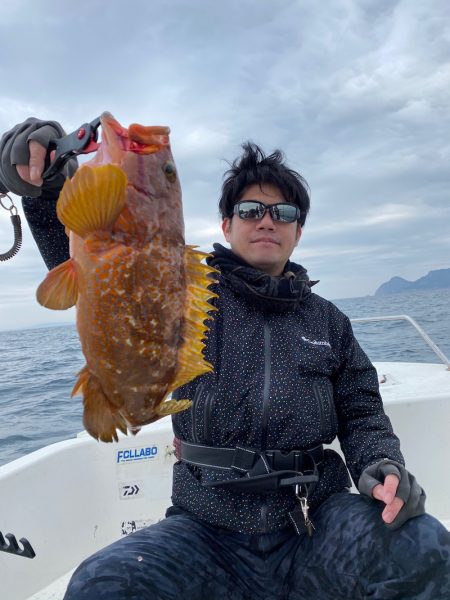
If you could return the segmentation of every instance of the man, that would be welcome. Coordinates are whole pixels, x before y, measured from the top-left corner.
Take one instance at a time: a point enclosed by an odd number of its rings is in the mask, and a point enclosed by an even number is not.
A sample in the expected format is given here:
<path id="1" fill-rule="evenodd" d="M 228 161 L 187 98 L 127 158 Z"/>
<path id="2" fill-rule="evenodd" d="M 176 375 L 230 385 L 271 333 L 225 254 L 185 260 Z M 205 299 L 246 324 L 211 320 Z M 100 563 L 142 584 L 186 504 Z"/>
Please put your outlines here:
<path id="1" fill-rule="evenodd" d="M 219 205 L 224 235 L 232 250 L 216 244 L 209 263 L 219 269 L 215 315 L 206 342 L 205 356 L 215 369 L 179 389 L 173 397 L 192 399 L 192 408 L 172 417 L 179 459 L 174 468 L 172 504 L 164 520 L 119 541 L 84 561 L 73 575 L 65 600 L 186 599 L 193 600 L 236 599 L 336 600 L 342 598 L 439 599 L 449 598 L 449 533 L 424 510 L 425 493 L 405 467 L 397 439 L 382 406 L 375 369 L 354 338 L 349 320 L 331 303 L 314 294 L 304 268 L 288 260 L 301 237 L 310 203 L 305 181 L 285 165 L 280 151 L 266 157 L 257 146 L 245 143 L 243 154 L 227 173 Z M 49 268 L 67 257 L 67 241 L 54 232 L 63 228 L 54 219 L 55 189 L 48 194 L 41 178 L 49 133 L 62 135 L 59 124 L 28 120 L 2 137 L 0 178 L 11 191 L 37 196 L 23 200 L 28 220 Z M 350 478 L 339 454 L 322 448 L 338 435 L 348 468 L 362 495 L 349 494 Z"/>

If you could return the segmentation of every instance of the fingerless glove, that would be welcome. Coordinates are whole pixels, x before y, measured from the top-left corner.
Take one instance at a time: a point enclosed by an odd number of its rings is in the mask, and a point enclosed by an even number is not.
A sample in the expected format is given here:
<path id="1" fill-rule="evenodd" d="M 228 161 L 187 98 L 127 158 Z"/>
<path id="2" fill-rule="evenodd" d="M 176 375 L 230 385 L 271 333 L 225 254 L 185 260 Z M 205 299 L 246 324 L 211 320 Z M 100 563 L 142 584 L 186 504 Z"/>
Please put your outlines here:
<path id="1" fill-rule="evenodd" d="M 364 470 L 361 475 L 358 482 L 358 490 L 363 494 L 373 498 L 372 493 L 374 487 L 379 484 L 384 484 L 385 477 L 390 474 L 396 475 L 399 479 L 399 484 L 397 489 L 396 496 L 402 499 L 405 503 L 392 523 L 385 525 L 392 530 L 397 529 L 403 525 L 406 521 L 425 512 L 425 504 L 426 494 L 414 477 L 403 465 L 393 460 L 388 459 L 384 459 L 371 465 Z"/>
<path id="2" fill-rule="evenodd" d="M 45 121 L 32 117 L 27 119 L 22 123 L 15 126 L 10 130 L 3 134 L 0 143 L 0 184 L 0 191 L 9 191 L 18 195 L 30 197 L 39 197 L 42 192 L 41 187 L 35 186 L 21 179 L 16 171 L 16 165 L 29 163 L 29 154 L 28 141 L 35 140 L 47 149 L 51 139 L 56 139 L 66 135 L 60 124 L 55 121 Z M 77 169 L 77 158 L 71 158 L 60 173 L 50 180 L 44 182 L 46 191 L 59 193 L 66 178 L 72 176 Z"/>

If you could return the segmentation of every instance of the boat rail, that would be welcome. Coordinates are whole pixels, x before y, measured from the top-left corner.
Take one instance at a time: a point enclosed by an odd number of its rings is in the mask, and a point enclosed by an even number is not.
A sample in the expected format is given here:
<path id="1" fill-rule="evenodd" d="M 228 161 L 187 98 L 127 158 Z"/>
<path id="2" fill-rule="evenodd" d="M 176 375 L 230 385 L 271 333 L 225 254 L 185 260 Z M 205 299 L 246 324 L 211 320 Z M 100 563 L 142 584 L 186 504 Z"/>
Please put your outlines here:
<path id="1" fill-rule="evenodd" d="M 357 318 L 350 319 L 352 323 L 363 323 L 381 321 L 389 321 L 400 320 L 409 322 L 413 326 L 423 339 L 446 367 L 450 372 L 450 361 L 447 357 L 418 323 L 411 317 L 407 315 L 390 315 L 388 316 L 380 316 Z"/>

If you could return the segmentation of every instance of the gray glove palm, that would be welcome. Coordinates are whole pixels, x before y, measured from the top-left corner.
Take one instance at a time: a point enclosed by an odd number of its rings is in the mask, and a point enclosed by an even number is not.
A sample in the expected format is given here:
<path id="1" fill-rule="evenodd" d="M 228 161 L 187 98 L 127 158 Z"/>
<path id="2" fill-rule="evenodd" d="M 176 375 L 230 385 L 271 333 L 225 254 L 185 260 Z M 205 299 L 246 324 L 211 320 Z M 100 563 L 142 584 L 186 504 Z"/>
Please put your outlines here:
<path id="1" fill-rule="evenodd" d="M 372 493 L 375 486 L 379 484 L 383 484 L 386 476 L 390 474 L 396 475 L 399 479 L 399 484 L 397 489 L 396 496 L 402 499 L 405 503 L 392 523 L 385 525 L 391 529 L 396 529 L 400 527 L 410 518 L 424 514 L 425 510 L 424 506 L 426 497 L 425 493 L 412 474 L 408 472 L 403 465 L 393 460 L 384 459 L 364 469 L 358 481 L 358 490 L 363 494 L 373 498 Z"/>
<path id="2" fill-rule="evenodd" d="M 22 123 L 15 126 L 3 135 L 0 142 L 0 185 L 1 191 L 8 191 L 22 196 L 37 197 L 41 195 L 41 188 L 25 181 L 18 175 L 16 165 L 28 164 L 30 159 L 28 141 L 35 140 L 45 148 L 48 148 L 50 140 L 60 138 L 66 134 L 60 124 L 55 121 L 45 121 L 31 117 L 27 119 Z M 67 176 L 72 176 L 77 167 L 77 159 L 71 159 L 66 165 L 61 173 L 51 180 L 44 183 L 47 190 L 60 190 Z"/>

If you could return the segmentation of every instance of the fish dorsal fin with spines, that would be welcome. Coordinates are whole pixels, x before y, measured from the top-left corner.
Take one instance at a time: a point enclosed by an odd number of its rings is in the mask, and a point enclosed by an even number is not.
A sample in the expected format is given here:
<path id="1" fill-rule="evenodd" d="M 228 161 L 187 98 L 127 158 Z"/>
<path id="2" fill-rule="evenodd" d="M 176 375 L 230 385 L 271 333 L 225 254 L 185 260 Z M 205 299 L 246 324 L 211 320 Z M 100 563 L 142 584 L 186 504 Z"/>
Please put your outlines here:
<path id="1" fill-rule="evenodd" d="M 212 365 L 206 361 L 203 354 L 204 344 L 203 339 L 208 328 L 204 321 L 211 318 L 209 311 L 218 310 L 207 301 L 218 296 L 207 287 L 215 282 L 210 276 L 218 271 L 201 262 L 208 254 L 196 250 L 194 246 L 186 246 L 184 256 L 187 293 L 183 317 L 182 335 L 183 341 L 178 353 L 178 366 L 177 371 L 168 391 L 172 391 L 196 377 L 213 370 Z"/>
<path id="2" fill-rule="evenodd" d="M 60 195 L 57 205 L 57 215 L 59 219 L 67 228 L 83 238 L 93 231 L 104 230 L 112 227 L 125 206 L 126 202 L 126 196 L 127 176 L 121 168 L 115 165 L 109 164 L 97 167 L 81 167 L 76 173 L 72 179 L 66 181 Z"/>
<path id="3" fill-rule="evenodd" d="M 78 285 L 77 276 L 73 260 L 69 259 L 56 267 L 49 272 L 44 280 L 39 286 L 36 293 L 37 301 L 43 306 L 50 309 L 59 310 L 65 310 L 75 305 L 78 297 Z"/>

